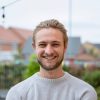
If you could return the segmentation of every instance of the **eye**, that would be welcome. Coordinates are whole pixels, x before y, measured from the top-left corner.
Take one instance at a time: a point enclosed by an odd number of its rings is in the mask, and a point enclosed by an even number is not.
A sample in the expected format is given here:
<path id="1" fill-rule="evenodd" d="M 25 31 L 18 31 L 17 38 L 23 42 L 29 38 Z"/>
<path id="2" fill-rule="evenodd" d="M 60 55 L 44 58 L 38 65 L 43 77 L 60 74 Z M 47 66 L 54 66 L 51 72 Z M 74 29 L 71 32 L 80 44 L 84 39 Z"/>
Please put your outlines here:
<path id="1" fill-rule="evenodd" d="M 55 43 L 51 45 L 54 47 L 57 47 L 61 44 Z"/>
<path id="2" fill-rule="evenodd" d="M 38 45 L 40 46 L 39 47 L 43 48 L 46 47 L 46 44 L 42 43 Z"/>

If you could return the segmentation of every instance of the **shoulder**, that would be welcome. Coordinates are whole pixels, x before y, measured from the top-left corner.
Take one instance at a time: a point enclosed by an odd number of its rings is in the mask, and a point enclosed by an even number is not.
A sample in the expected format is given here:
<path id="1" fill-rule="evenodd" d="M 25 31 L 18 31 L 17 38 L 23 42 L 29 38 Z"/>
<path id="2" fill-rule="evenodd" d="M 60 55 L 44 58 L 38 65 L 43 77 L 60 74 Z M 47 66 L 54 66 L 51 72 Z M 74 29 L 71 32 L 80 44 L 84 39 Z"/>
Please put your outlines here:
<path id="1" fill-rule="evenodd" d="M 7 96 L 14 96 L 17 97 L 15 96 L 20 97 L 23 95 L 26 95 L 28 91 L 34 83 L 35 81 L 35 75 L 32 75 L 32 76 L 26 79 L 12 87 L 11 88 L 8 92 Z"/>
<path id="2" fill-rule="evenodd" d="M 75 95 L 76 94 L 78 97 L 79 95 L 81 99 L 81 97 L 84 98 L 82 97 L 86 98 L 81 100 L 97 100 L 97 94 L 94 88 L 92 87 L 94 86 L 92 86 L 86 82 L 81 79 L 78 78 L 68 73 L 67 74 L 68 82 L 70 86 L 73 91 L 76 91 Z M 88 98 L 90 99 L 85 99 Z"/>
<path id="3" fill-rule="evenodd" d="M 76 87 L 79 88 L 77 87 L 81 88 L 79 87 L 83 88 L 94 89 L 92 86 L 83 80 L 76 77 L 68 73 L 66 73 L 67 78 L 66 78 L 68 83 L 71 85 L 73 86 L 71 87 Z"/>

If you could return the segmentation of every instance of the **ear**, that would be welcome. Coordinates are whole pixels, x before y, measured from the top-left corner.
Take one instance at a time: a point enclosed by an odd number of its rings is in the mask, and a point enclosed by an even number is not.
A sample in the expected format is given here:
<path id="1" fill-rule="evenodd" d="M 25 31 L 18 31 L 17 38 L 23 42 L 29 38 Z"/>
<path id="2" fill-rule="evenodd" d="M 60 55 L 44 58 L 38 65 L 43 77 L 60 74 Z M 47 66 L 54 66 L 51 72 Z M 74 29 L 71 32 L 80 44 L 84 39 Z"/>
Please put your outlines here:
<path id="1" fill-rule="evenodd" d="M 64 54 L 66 52 L 67 48 L 67 46 L 65 46 L 64 49 Z"/>
<path id="2" fill-rule="evenodd" d="M 34 50 L 35 48 L 35 43 L 32 42 L 32 46 Z"/>
<path id="3" fill-rule="evenodd" d="M 67 48 L 64 48 L 64 54 L 66 52 Z"/>

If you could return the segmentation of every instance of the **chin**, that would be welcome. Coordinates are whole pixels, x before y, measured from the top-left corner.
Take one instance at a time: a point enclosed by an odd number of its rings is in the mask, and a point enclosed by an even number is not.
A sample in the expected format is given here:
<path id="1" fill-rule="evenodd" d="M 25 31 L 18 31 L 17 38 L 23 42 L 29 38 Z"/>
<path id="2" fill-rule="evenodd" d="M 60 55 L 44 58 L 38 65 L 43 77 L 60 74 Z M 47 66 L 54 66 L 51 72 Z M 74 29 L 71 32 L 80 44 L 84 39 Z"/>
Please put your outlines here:
<path id="1" fill-rule="evenodd" d="M 42 65 L 41 67 L 45 70 L 47 71 L 51 71 L 56 69 L 60 66 L 56 66 L 56 65 L 51 67 L 51 66 Z"/>

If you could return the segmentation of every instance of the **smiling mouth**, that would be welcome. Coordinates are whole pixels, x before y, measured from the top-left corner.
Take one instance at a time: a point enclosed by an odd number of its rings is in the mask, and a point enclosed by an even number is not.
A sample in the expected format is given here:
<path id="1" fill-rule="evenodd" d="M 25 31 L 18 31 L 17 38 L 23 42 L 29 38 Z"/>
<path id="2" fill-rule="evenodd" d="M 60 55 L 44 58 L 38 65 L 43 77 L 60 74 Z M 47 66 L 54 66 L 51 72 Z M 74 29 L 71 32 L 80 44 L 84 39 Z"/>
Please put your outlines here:
<path id="1" fill-rule="evenodd" d="M 50 57 L 44 56 L 42 57 L 45 59 L 50 60 L 54 60 L 57 56 Z"/>

